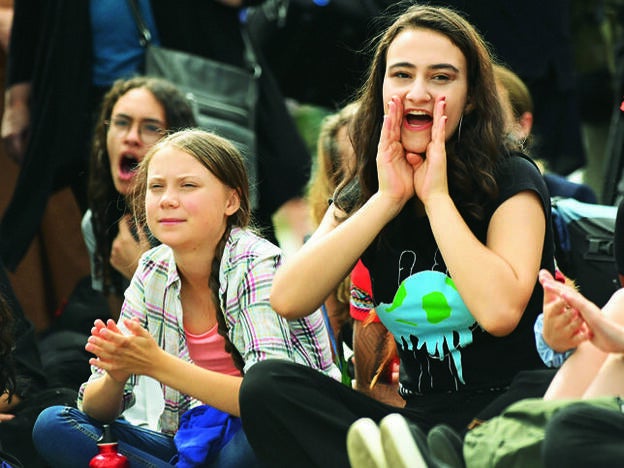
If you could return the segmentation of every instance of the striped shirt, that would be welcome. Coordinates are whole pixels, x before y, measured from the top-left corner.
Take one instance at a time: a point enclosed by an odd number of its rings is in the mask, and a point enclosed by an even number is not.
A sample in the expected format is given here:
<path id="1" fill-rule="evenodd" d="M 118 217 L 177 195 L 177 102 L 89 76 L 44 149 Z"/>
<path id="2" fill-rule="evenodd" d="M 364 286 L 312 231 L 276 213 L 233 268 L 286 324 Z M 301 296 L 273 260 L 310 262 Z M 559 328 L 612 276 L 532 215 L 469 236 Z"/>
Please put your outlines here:
<path id="1" fill-rule="evenodd" d="M 281 253 L 278 247 L 248 231 L 233 227 L 225 247 L 219 270 L 219 298 L 228 328 L 228 336 L 243 358 L 245 372 L 255 363 L 270 358 L 285 359 L 309 366 L 340 379 L 340 373 L 333 363 L 328 335 L 321 312 L 317 311 L 306 317 L 290 321 L 278 315 L 270 306 L 269 295 L 274 275 L 281 262 Z M 181 281 L 178 274 L 172 250 L 167 245 L 161 245 L 148 251 L 142 256 L 135 274 L 126 293 L 120 319 L 136 317 L 166 352 L 192 363 L 183 327 L 183 313 L 180 298 Z M 165 403 L 165 408 L 160 417 L 160 429 L 163 433 L 174 434 L 178 427 L 181 414 L 202 403 L 169 387 L 162 386 Z M 126 384 L 124 391 L 124 409 L 134 404 L 133 388 L 137 381 L 137 376 L 132 375 Z M 102 376 L 103 370 L 93 367 L 89 382 Z M 86 383 L 81 386 L 79 394 L 79 405 L 83 397 Z"/>

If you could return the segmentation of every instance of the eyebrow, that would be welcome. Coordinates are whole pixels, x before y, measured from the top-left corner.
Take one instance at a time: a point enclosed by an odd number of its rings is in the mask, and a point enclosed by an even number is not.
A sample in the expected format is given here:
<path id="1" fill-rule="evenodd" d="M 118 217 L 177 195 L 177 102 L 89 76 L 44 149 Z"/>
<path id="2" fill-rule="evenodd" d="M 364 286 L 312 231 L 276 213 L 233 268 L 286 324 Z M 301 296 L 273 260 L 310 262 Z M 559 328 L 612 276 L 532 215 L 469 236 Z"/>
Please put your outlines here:
<path id="1" fill-rule="evenodd" d="M 455 72 L 455 73 L 459 73 L 460 70 L 452 64 L 444 63 L 439 63 L 441 64 L 436 64 L 426 67 L 431 70 L 451 70 Z M 416 68 L 416 66 L 409 62 L 399 62 L 389 66 L 389 69 L 400 68 Z"/>
<path id="2" fill-rule="evenodd" d="M 177 181 L 179 181 L 189 179 L 195 179 L 199 178 L 198 174 L 193 173 L 189 173 L 187 174 L 179 174 L 174 176 L 173 179 Z M 152 174 L 154 175 L 149 175 L 147 176 L 147 180 L 163 180 L 167 179 L 167 176 L 159 174 Z"/>
<path id="3" fill-rule="evenodd" d="M 142 122 L 147 122 L 156 123 L 161 125 L 165 125 L 166 124 L 162 121 L 156 118 L 148 118 L 150 117 L 143 119 L 139 119 L 141 123 Z M 138 120 L 133 117 L 129 115 L 122 113 L 119 113 L 112 115 L 111 119 L 112 118 L 120 117 L 125 118 L 132 121 L 136 120 Z"/>

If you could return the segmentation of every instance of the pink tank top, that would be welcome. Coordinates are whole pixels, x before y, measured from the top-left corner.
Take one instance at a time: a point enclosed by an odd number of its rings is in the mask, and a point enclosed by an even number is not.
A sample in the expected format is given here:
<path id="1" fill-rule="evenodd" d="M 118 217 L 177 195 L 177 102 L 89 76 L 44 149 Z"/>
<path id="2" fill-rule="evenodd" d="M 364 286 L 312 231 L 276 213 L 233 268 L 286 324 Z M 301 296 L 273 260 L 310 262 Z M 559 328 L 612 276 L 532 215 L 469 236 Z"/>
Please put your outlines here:
<path id="1" fill-rule="evenodd" d="M 225 340 L 217 331 L 218 325 L 215 325 L 213 328 L 199 335 L 192 334 L 185 329 L 186 337 L 191 359 L 200 367 L 224 374 L 235 376 L 241 376 L 240 372 L 235 366 L 231 355 L 225 351 Z"/>

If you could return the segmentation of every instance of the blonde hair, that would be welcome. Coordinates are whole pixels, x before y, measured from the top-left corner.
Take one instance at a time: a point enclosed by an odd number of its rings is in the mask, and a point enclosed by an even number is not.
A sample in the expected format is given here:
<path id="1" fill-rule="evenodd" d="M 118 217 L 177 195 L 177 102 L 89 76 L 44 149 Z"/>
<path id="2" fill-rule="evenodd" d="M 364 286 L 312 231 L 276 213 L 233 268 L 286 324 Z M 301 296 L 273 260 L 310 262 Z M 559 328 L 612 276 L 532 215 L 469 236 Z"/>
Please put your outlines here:
<path id="1" fill-rule="evenodd" d="M 237 191 L 240 201 L 240 207 L 235 213 L 228 217 L 228 225 L 247 228 L 251 221 L 251 206 L 249 192 L 249 184 L 243 157 L 236 147 L 228 140 L 210 132 L 196 129 L 185 129 L 172 134 L 157 143 L 150 149 L 137 169 L 132 197 L 133 212 L 137 221 L 140 225 L 145 224 L 145 198 L 147 187 L 147 171 L 153 155 L 166 147 L 173 147 L 187 153 L 196 159 L 225 185 Z"/>
<path id="2" fill-rule="evenodd" d="M 322 121 L 317 142 L 317 152 L 315 172 L 309 182 L 307 199 L 311 209 L 313 221 L 318 225 L 323 217 L 328 207 L 328 201 L 333 195 L 337 187 L 346 175 L 347 169 L 342 162 L 345 155 L 341 155 L 338 140 L 339 131 L 344 128 L 348 128 L 357 109 L 357 104 L 353 102 L 345 106 L 335 113 L 327 116 Z"/>
<path id="3" fill-rule="evenodd" d="M 500 64 L 496 64 L 493 66 L 495 78 L 508 92 L 509 100 L 514 117 L 517 121 L 525 112 L 533 113 L 534 105 L 529 89 L 520 77 L 510 69 Z"/>
<path id="4" fill-rule="evenodd" d="M 145 209 L 145 198 L 147 187 L 147 174 L 150 162 L 154 155 L 166 147 L 174 147 L 194 157 L 225 185 L 237 191 L 240 201 L 240 206 L 237 211 L 228 217 L 226 230 L 216 246 L 210 274 L 209 282 L 213 303 L 217 310 L 218 333 L 224 338 L 226 352 L 230 353 L 237 369 L 243 374 L 244 361 L 240 353 L 228 337 L 228 329 L 223 312 L 220 305 L 219 290 L 219 279 L 220 263 L 232 226 L 248 228 L 251 217 L 251 207 L 249 195 L 249 184 L 243 159 L 240 153 L 232 143 L 216 134 L 200 130 L 189 129 L 174 133 L 159 142 L 150 149 L 140 164 L 135 177 L 135 184 L 132 196 L 132 203 L 135 217 L 138 225 L 144 225 L 146 216 Z"/>

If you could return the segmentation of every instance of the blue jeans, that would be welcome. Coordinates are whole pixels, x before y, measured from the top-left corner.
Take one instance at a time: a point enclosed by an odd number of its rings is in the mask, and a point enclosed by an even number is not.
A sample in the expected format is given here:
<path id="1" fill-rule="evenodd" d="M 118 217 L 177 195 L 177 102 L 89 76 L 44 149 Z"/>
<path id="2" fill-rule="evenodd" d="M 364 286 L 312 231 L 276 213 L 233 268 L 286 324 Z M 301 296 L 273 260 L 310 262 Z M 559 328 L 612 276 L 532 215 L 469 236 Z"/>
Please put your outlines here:
<path id="1" fill-rule="evenodd" d="M 71 407 L 54 406 L 44 409 L 39 416 L 33 429 L 33 440 L 38 452 L 50 466 L 85 468 L 89 462 L 98 452 L 96 442 L 102 434 L 102 423 Z M 118 419 L 110 424 L 112 434 L 119 444 L 119 452 L 127 457 L 132 467 L 168 467 L 172 466 L 169 462 L 177 452 L 173 438 L 164 434 L 132 425 L 123 419 Z M 244 467 L 260 467 L 242 429 L 223 448 L 210 466 L 217 468 Z"/>
<path id="2" fill-rule="evenodd" d="M 90 460 L 99 452 L 96 442 L 102 434 L 102 423 L 88 416 L 84 413 L 72 407 L 53 406 L 47 408 L 41 412 L 33 428 L 33 440 L 36 448 L 39 453 L 49 465 L 69 468 L 73 467 L 80 468 L 88 467 Z M 176 453 L 176 448 L 172 437 L 155 431 L 135 426 L 122 419 L 118 419 L 110 424 L 112 436 L 119 442 L 118 451 L 127 457 L 132 467 L 170 467 L 169 461 Z"/>

